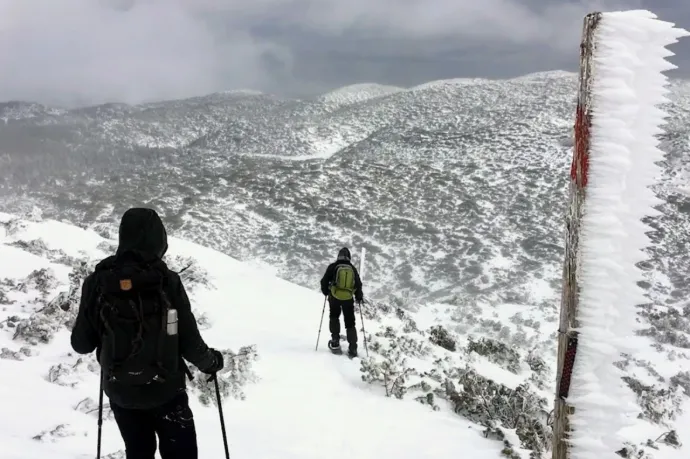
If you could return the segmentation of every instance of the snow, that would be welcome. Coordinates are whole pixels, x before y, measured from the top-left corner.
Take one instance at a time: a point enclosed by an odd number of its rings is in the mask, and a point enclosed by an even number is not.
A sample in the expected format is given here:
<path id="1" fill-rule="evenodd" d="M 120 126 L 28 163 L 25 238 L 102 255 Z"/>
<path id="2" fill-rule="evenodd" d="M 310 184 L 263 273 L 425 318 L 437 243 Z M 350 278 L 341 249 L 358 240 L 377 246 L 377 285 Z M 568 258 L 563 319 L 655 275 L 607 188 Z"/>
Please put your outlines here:
<path id="1" fill-rule="evenodd" d="M 480 427 L 448 412 L 435 412 L 415 401 L 386 398 L 361 380 L 358 361 L 331 355 L 325 346 L 313 352 L 322 301 L 321 294 L 274 277 L 269 269 L 249 266 L 211 249 L 170 237 L 170 256 L 192 257 L 208 272 L 209 286 L 196 286 L 190 295 L 197 314 L 206 313 L 212 326 L 201 331 L 208 345 L 223 349 L 255 344 L 260 358 L 255 364 L 257 380 L 243 389 L 247 399 L 243 401 L 228 397 L 223 404 L 231 456 L 243 458 L 281 459 L 338 458 L 453 458 L 466 456 L 478 459 L 498 457 L 502 444 L 482 437 Z M 95 416 L 75 410 L 75 406 L 86 397 L 98 398 L 98 375 L 92 371 L 77 372 L 70 376 L 73 387 L 53 384 L 46 379 L 48 368 L 55 364 L 72 362 L 68 328 L 64 328 L 55 335 L 50 343 L 37 345 L 23 361 L 0 358 L 0 404 L 7 415 L 0 417 L 0 441 L 5 459 L 32 459 L 39 457 L 66 459 L 93 457 L 96 445 L 97 425 Z M 108 254 L 96 247 L 107 241 L 93 232 L 55 221 L 24 222 L 0 233 L 1 280 L 8 278 L 20 279 L 36 268 L 49 267 L 60 273 L 61 285 L 50 290 L 51 296 L 65 290 L 66 267 L 7 244 L 40 238 L 48 247 L 75 256 L 86 253 L 93 263 Z M 200 457 L 212 459 L 224 457 L 217 407 L 204 407 L 195 396 L 189 396 L 197 425 Z M 103 426 L 103 456 L 124 449 L 114 420 L 106 419 Z M 2 315 L 28 316 L 35 305 L 30 302 L 18 301 L 4 308 Z M 20 345 L 6 328 L 0 331 L 0 347 L 16 351 Z M 41 441 L 31 439 L 43 431 L 54 432 Z M 0 213 L 0 222 L 10 222 L 11 216 Z"/>
<path id="2" fill-rule="evenodd" d="M 660 134 L 665 115 L 660 105 L 666 102 L 666 77 L 661 73 L 675 67 L 663 59 L 671 54 L 665 48 L 687 33 L 645 11 L 604 13 L 596 33 L 597 47 L 593 58 L 592 109 L 594 113 L 591 132 L 589 180 L 586 190 L 586 203 L 581 225 L 579 314 L 580 318 L 578 352 L 573 373 L 569 402 L 576 408 L 571 420 L 574 430 L 572 438 L 572 459 L 612 458 L 624 439 L 621 430 L 631 426 L 639 409 L 634 403 L 633 393 L 620 382 L 622 374 L 614 365 L 621 352 L 635 352 L 629 340 L 636 327 L 635 305 L 648 302 L 637 282 L 643 280 L 642 271 L 635 265 L 646 258 L 642 251 L 650 242 L 645 232 L 651 230 L 640 221 L 645 216 L 658 214 L 652 207 L 660 203 L 650 189 L 661 170 L 655 163 L 664 158 L 655 135 Z"/>
<path id="3" fill-rule="evenodd" d="M 360 83 L 339 88 L 322 95 L 318 99 L 329 105 L 340 107 L 362 102 L 400 92 L 405 90 L 404 88 L 388 85 L 384 85 L 373 83 Z"/>

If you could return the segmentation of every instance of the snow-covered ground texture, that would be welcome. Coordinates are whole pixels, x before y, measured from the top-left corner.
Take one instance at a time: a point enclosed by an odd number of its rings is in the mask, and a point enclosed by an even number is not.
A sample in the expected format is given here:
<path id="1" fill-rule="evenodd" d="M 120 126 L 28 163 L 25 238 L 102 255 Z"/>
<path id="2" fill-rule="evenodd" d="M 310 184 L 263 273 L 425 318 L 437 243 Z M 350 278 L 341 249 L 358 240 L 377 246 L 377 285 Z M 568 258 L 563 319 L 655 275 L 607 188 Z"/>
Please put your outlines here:
<path id="1" fill-rule="evenodd" d="M 559 287 L 568 165 L 570 161 L 577 81 L 573 73 L 549 72 L 508 80 L 439 80 L 403 91 L 363 84 L 360 98 L 351 87 L 314 100 L 291 100 L 263 94 L 230 92 L 183 100 L 133 106 L 114 104 L 57 112 L 32 104 L 11 103 L 0 107 L 8 122 L 0 125 L 0 201 L 7 212 L 36 204 L 51 216 L 111 231 L 126 207 L 147 203 L 159 209 L 172 234 L 218 249 L 243 261 L 258 260 L 276 267 L 279 275 L 310 288 L 341 245 L 366 246 L 370 252 L 368 293 L 441 299 L 536 302 L 552 305 Z M 688 176 L 690 156 L 690 83 L 674 81 L 669 130 L 663 137 L 666 157 L 659 194 L 668 204 L 656 222 L 668 232 L 657 250 L 677 254 L 676 242 L 688 226 Z M 689 259 L 682 256 L 661 267 L 666 277 L 681 271 Z M 685 295 L 690 289 L 684 282 L 677 286 Z"/>
<path id="2" fill-rule="evenodd" d="M 324 333 L 320 353 L 314 351 L 321 309 L 321 295 L 240 263 L 224 254 L 184 241 L 171 238 L 168 262 L 176 270 L 191 265 L 182 275 L 191 296 L 199 325 L 207 342 L 225 352 L 227 365 L 222 374 L 223 406 L 232 457 L 275 459 L 342 458 L 453 458 L 468 456 L 479 459 L 497 458 L 505 445 L 482 435 L 482 427 L 449 412 L 439 413 L 415 401 L 401 401 L 383 396 L 383 389 L 362 381 L 358 360 L 330 354 L 325 345 Z M 72 459 L 94 457 L 97 434 L 98 366 L 93 356 L 78 356 L 70 350 L 69 331 L 77 310 L 81 281 L 95 262 L 110 252 L 115 241 L 105 240 L 93 232 L 53 221 L 22 220 L 0 213 L 0 304 L 0 372 L 3 376 L 0 382 L 0 441 L 5 459 L 34 459 L 40 457 Z M 212 387 L 196 369 L 191 401 L 196 418 L 201 458 L 224 458 L 220 422 Z M 102 448 L 105 458 L 123 458 L 123 447 L 119 433 L 106 404 Z M 375 322 L 370 323 L 373 332 L 379 330 Z"/>
<path id="3" fill-rule="evenodd" d="M 4 210 L 19 213 L 40 207 L 45 218 L 57 218 L 114 238 L 119 217 L 131 205 L 151 205 L 160 211 L 172 235 L 201 244 L 315 291 L 326 265 L 343 245 L 367 249 L 365 294 L 392 311 L 380 319 L 389 322 L 395 337 L 379 336 L 382 348 L 390 341 L 401 347 L 430 341 L 432 325 L 441 324 L 458 342 L 455 351 L 446 353 L 455 363 L 431 362 L 439 351 L 410 361 L 420 373 L 426 372 L 427 392 L 412 388 L 406 399 L 434 393 L 454 401 L 460 414 L 481 423 L 503 425 L 511 443 L 538 450 L 539 432 L 550 433 L 541 409 L 550 412 L 555 378 L 555 344 L 563 258 L 563 234 L 577 85 L 574 73 L 550 72 L 508 80 L 471 79 L 438 81 L 403 90 L 364 85 L 360 97 L 352 87 L 312 100 L 290 100 L 264 94 L 230 92 L 185 100 L 135 106 L 115 104 L 49 113 L 45 107 L 19 102 L 0 106 L 5 123 L 0 123 L 0 191 Z M 688 418 L 680 409 L 686 402 L 681 386 L 690 394 L 689 354 L 690 344 L 690 254 L 685 246 L 690 238 L 690 83 L 679 80 L 671 83 L 670 121 L 661 137 L 664 156 L 661 183 L 654 188 L 661 201 L 660 214 L 645 220 L 653 229 L 642 283 L 649 302 L 638 309 L 639 331 L 633 340 L 637 348 L 618 363 L 644 414 L 626 437 L 632 445 L 662 458 L 689 453 L 663 445 L 639 446 L 677 428 L 678 437 L 687 444 Z M 506 404 L 524 400 L 519 384 L 525 381 L 540 401 L 528 411 L 534 415 L 513 417 L 503 411 Z M 462 387 L 477 387 L 470 395 L 454 396 Z M 410 328 L 405 314 L 410 314 L 420 331 Z M 444 384 L 449 374 L 453 387 Z"/>
<path id="4" fill-rule="evenodd" d="M 551 415 L 555 360 L 555 324 L 538 305 L 478 303 L 464 306 L 432 303 L 417 311 L 382 302 L 370 302 L 363 310 L 366 347 L 359 322 L 361 360 L 331 355 L 326 348 L 327 331 L 322 332 L 320 352 L 313 352 L 323 300 L 320 294 L 277 278 L 264 268 L 250 267 L 219 252 L 171 237 L 167 260 L 172 269 L 188 268 L 182 273 L 204 338 L 227 355 L 227 369 L 221 380 L 230 445 L 234 457 L 260 458 L 381 457 L 455 457 L 528 459 L 549 457 Z M 69 344 L 69 331 L 77 310 L 81 281 L 99 259 L 113 252 L 117 242 L 66 223 L 42 219 L 38 211 L 22 216 L 0 213 L 0 370 L 5 377 L 0 383 L 0 439 L 7 459 L 92 457 L 97 430 L 98 367 L 93 357 L 74 355 Z M 690 405 L 681 391 L 690 389 L 690 364 L 681 352 L 672 360 L 661 359 L 646 337 L 638 337 L 630 344 L 636 351 L 618 362 L 626 381 L 637 394 L 641 415 L 623 436 L 619 450 L 641 451 L 657 459 L 687 458 L 688 450 L 678 444 L 689 444 Z M 196 379 L 191 388 L 202 457 L 219 458 L 224 454 L 213 391 L 195 369 Z M 122 443 L 107 407 L 104 429 L 104 457 L 122 458 Z"/>
<path id="5" fill-rule="evenodd" d="M 667 78 L 662 73 L 675 67 L 664 59 L 671 54 L 665 48 L 689 33 L 657 18 L 646 10 L 603 14 L 593 33 L 594 49 L 591 64 L 592 79 L 589 107 L 593 113 L 584 209 L 578 258 L 578 323 L 579 342 L 568 402 L 576 409 L 571 419 L 573 427 L 571 456 L 575 459 L 615 458 L 614 452 L 624 437 L 620 431 L 631 426 L 640 409 L 634 402 L 634 395 L 622 379 L 623 374 L 615 365 L 623 352 L 634 353 L 637 349 L 626 340 L 638 329 L 634 307 L 647 303 L 644 289 L 637 284 L 645 280 L 642 271 L 637 265 L 647 259 L 644 249 L 652 244 L 646 233 L 653 229 L 642 222 L 645 217 L 659 214 L 655 207 L 663 203 L 650 188 L 662 173 L 657 163 L 664 159 L 657 137 L 665 123 L 666 114 L 661 108 L 667 101 Z"/>

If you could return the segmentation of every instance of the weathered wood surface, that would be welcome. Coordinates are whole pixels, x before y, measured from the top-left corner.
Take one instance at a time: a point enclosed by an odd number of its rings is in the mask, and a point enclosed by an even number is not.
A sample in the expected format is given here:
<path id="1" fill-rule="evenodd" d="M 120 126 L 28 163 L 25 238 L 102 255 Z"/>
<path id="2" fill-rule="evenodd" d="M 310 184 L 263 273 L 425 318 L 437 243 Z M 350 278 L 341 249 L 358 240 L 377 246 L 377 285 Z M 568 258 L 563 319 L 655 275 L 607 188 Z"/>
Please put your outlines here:
<path id="1" fill-rule="evenodd" d="M 570 432 L 569 417 L 573 412 L 573 408 L 564 402 L 569 392 L 571 371 L 576 355 L 578 334 L 571 329 L 577 327 L 579 250 L 580 224 L 586 192 L 589 149 L 589 132 L 592 116 L 591 110 L 592 59 L 596 46 L 596 29 L 601 17 L 601 13 L 591 13 L 584 18 L 580 56 L 579 88 L 575 128 L 575 142 L 570 177 L 568 212 L 566 216 L 566 238 L 558 345 L 558 358 L 555 405 L 554 412 L 552 459 L 569 459 L 568 433 Z"/>

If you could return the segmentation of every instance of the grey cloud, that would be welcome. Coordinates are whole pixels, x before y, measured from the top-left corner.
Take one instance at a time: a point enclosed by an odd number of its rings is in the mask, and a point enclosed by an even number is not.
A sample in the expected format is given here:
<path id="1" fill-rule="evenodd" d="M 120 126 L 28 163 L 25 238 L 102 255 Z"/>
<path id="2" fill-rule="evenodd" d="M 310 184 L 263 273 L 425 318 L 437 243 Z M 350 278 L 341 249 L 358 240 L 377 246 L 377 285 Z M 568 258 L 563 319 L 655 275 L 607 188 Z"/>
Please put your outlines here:
<path id="1" fill-rule="evenodd" d="M 589 11 L 649 7 L 663 18 L 690 28 L 690 7 L 673 0 L 375 0 L 9 0 L 0 1 L 0 100 L 26 99 L 65 104 L 85 104 L 112 101 L 130 102 L 197 95 L 219 90 L 249 88 L 286 93 L 315 93 L 337 86 L 364 81 L 408 85 L 432 79 L 469 76 L 506 77 L 544 69 L 576 69 L 581 19 Z M 688 62 L 688 47 L 677 47 L 678 61 Z"/>

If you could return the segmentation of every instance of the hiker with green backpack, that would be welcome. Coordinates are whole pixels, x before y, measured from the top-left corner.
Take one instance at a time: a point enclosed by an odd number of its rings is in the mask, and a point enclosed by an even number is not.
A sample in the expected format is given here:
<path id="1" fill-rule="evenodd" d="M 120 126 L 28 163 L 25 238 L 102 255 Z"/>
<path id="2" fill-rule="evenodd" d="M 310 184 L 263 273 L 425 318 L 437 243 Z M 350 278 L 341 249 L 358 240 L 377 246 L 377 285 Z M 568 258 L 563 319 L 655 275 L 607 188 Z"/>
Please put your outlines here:
<path id="1" fill-rule="evenodd" d="M 337 260 L 329 265 L 321 281 L 321 292 L 328 297 L 329 307 L 329 330 L 331 334 L 331 339 L 328 343 L 328 347 L 333 352 L 340 352 L 340 317 L 342 311 L 348 344 L 348 356 L 357 357 L 357 332 L 355 326 L 355 301 L 361 304 L 363 300 L 362 283 L 358 272 L 351 262 L 351 255 L 348 248 L 342 248 L 338 254 Z"/>

